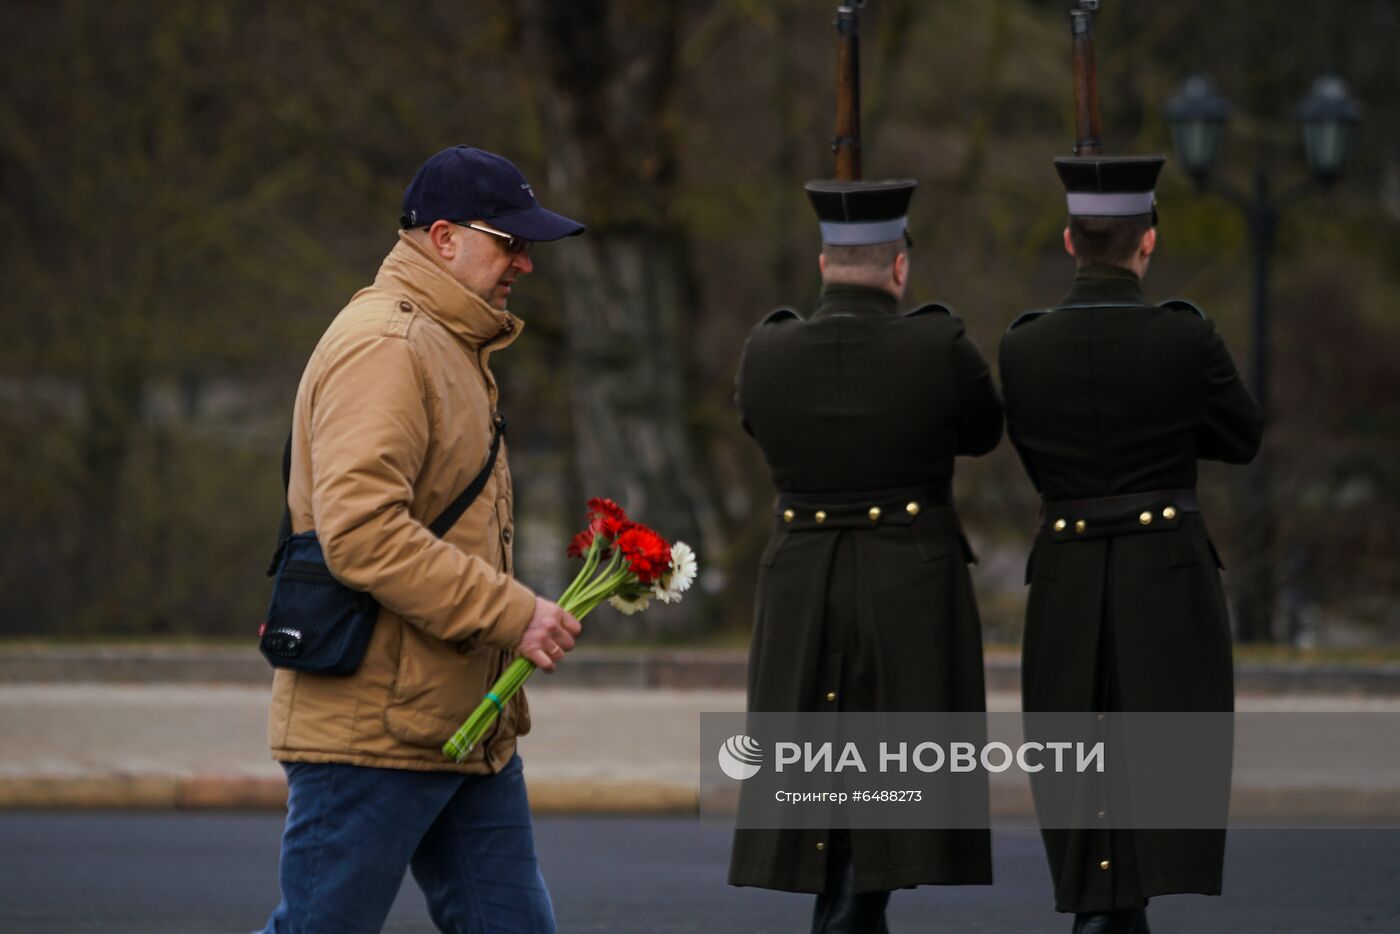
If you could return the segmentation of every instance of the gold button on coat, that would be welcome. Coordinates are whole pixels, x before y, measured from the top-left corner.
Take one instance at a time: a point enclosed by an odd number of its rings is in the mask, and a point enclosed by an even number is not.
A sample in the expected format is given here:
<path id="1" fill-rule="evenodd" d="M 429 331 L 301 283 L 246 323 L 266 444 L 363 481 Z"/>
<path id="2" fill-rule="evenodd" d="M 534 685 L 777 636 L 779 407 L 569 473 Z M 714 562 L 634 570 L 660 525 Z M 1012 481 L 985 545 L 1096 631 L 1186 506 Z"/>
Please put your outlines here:
<path id="1" fill-rule="evenodd" d="M 1104 860 L 1099 863 L 1099 868 L 1102 870 L 1108 870 L 1110 867 L 1110 860 Z"/>
<path id="2" fill-rule="evenodd" d="M 1141 525 L 1146 526 L 1150 525 L 1153 520 L 1153 514 L 1149 511 L 1143 511 L 1138 518 Z"/>
<path id="3" fill-rule="evenodd" d="M 869 519 L 873 522 L 878 522 L 881 515 L 881 509 L 878 507 L 871 507 L 868 513 Z"/>
<path id="4" fill-rule="evenodd" d="M 1082 534 L 1086 530 L 1087 526 L 1086 521 L 1081 519 L 1075 522 L 1075 532 L 1078 534 Z"/>
<path id="5" fill-rule="evenodd" d="M 816 845 L 816 850 L 820 852 L 825 850 L 825 846 L 824 842 L 818 842 Z"/>
<path id="6" fill-rule="evenodd" d="M 1172 506 L 1168 506 L 1163 509 L 1162 514 L 1163 518 L 1170 521 L 1176 517 L 1178 511 Z"/>
<path id="7" fill-rule="evenodd" d="M 790 523 L 795 519 L 795 512 L 791 509 L 787 509 L 782 514 L 785 522 Z"/>
<path id="8" fill-rule="evenodd" d="M 814 514 L 815 521 L 819 524 L 823 524 L 827 518 L 827 514 L 825 511 L 819 510 Z"/>
<path id="9" fill-rule="evenodd" d="M 837 693 L 833 691 L 826 694 L 826 700 L 830 702 L 834 702 L 837 698 Z"/>
<path id="10" fill-rule="evenodd" d="M 1065 519 L 1061 518 L 1056 520 L 1053 527 L 1055 532 L 1063 532 L 1067 526 L 1067 523 Z"/>
<path id="11" fill-rule="evenodd" d="M 911 501 L 906 506 L 906 512 L 911 516 L 917 516 L 920 511 L 920 505 L 916 502 Z"/>

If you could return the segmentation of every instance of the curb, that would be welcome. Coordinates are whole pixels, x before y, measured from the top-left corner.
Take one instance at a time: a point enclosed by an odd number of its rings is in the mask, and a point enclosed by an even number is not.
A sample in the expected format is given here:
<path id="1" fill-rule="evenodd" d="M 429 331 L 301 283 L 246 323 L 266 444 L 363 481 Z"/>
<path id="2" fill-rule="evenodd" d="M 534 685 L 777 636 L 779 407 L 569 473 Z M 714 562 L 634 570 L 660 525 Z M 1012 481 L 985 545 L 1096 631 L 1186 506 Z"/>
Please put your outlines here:
<path id="1" fill-rule="evenodd" d="M 0 683 L 162 683 L 271 685 L 272 670 L 255 650 L 245 648 L 86 646 L 79 647 L 0 648 Z M 552 677 L 535 682 L 531 689 L 556 687 L 682 690 L 721 689 L 745 690 L 747 683 L 747 653 L 741 650 L 583 650 L 571 655 Z M 1353 663 L 1280 661 L 1243 661 L 1236 663 L 1235 686 L 1238 694 L 1282 695 L 1295 694 L 1364 694 L 1370 696 L 1400 696 L 1400 662 Z M 1014 654 L 988 654 L 984 665 L 988 692 L 1020 691 L 1020 662 Z"/>
<path id="2" fill-rule="evenodd" d="M 62 683 L 66 682 L 115 683 L 272 684 L 272 670 L 254 649 L 173 646 L 167 647 L 83 646 L 76 647 L 0 648 L 0 683 Z"/>
<path id="3" fill-rule="evenodd" d="M 0 648 L 0 683 L 111 683 L 236 684 L 271 685 L 273 670 L 255 649 L 177 646 L 79 646 L 73 647 Z M 582 650 L 572 656 L 545 682 L 550 686 L 575 688 L 744 689 L 747 683 L 747 652 L 740 650 Z"/>
<path id="4" fill-rule="evenodd" d="M 274 812 L 285 811 L 287 788 L 281 777 L 200 775 L 122 774 L 79 776 L 35 775 L 0 777 L 0 812 L 24 810 L 124 810 Z M 1400 789 L 1366 789 L 1314 787 L 1236 787 L 1230 801 L 1231 826 L 1256 825 L 1284 828 L 1349 826 L 1400 829 Z M 565 779 L 529 779 L 528 793 L 534 815 L 626 815 L 630 816 L 697 815 L 703 810 L 697 787 L 675 782 L 603 778 Z M 994 821 L 1034 821 L 1035 809 L 1029 786 L 990 783 L 989 810 Z M 738 787 L 710 795 L 703 803 L 705 812 L 717 816 L 732 815 L 738 796 Z"/>
<path id="5" fill-rule="evenodd" d="M 698 814 L 699 806 L 699 792 L 692 786 L 653 780 L 589 779 L 574 781 L 555 779 L 527 779 L 527 788 L 532 812 L 539 814 Z"/>
<path id="6" fill-rule="evenodd" d="M 33 775 L 8 776 L 0 780 L 0 810 L 23 809 L 142 809 L 167 810 L 176 807 L 182 782 L 178 776 L 158 774 L 113 774 L 109 775 L 59 776 Z"/>
<path id="7" fill-rule="evenodd" d="M 102 775 L 24 775 L 0 777 L 0 810 L 125 810 L 282 811 L 286 808 L 287 790 L 284 778 L 271 776 L 187 775 L 149 773 L 133 774 L 115 773 Z M 545 779 L 527 781 L 532 811 L 538 814 L 694 814 L 699 810 L 697 789 L 680 783 L 644 780 L 612 779 Z"/>

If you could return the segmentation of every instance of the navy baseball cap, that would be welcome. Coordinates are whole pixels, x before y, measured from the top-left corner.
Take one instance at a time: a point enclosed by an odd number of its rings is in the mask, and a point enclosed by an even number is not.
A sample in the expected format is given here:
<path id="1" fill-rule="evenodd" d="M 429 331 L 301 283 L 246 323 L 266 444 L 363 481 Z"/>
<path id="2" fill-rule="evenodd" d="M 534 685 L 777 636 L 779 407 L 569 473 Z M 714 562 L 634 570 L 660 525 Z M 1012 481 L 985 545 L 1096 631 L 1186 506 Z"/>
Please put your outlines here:
<path id="1" fill-rule="evenodd" d="M 461 222 L 481 220 L 502 231 L 532 241 L 550 241 L 583 233 L 584 225 L 540 206 L 529 183 L 514 165 L 502 157 L 476 148 L 460 145 L 439 152 L 426 161 L 414 176 L 404 194 L 400 224 L 403 229 L 428 226 L 438 220 Z"/>

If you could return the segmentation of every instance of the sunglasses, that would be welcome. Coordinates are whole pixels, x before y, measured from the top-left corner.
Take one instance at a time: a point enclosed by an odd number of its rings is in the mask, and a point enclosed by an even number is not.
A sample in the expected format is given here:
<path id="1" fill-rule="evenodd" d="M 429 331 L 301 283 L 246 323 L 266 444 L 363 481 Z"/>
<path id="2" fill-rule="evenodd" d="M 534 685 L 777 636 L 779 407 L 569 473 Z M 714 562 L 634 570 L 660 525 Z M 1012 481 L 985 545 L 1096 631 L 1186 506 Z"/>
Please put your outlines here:
<path id="1" fill-rule="evenodd" d="M 530 240 L 500 231 L 480 223 L 453 221 L 452 223 L 475 230 L 506 241 L 505 248 L 512 257 L 524 254 L 528 255 L 532 244 Z"/>

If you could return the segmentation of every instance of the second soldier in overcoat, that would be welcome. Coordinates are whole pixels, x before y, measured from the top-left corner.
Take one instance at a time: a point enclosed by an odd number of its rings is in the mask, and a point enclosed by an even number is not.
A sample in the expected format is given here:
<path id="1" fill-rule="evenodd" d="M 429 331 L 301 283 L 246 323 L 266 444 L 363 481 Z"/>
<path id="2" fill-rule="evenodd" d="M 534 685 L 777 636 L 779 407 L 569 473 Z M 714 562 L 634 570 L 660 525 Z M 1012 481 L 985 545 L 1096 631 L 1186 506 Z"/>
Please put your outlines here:
<path id="1" fill-rule="evenodd" d="M 1258 450 L 1264 420 L 1213 323 L 1188 301 L 1149 303 L 1140 284 L 1156 245 L 1154 183 L 1163 162 L 1161 157 L 1061 158 L 1055 163 L 1067 192 L 1070 221 L 1064 240 L 1078 267 L 1070 292 L 1058 306 L 1020 316 L 1002 341 L 999 355 L 1009 434 L 1042 501 L 1041 526 L 1026 568 L 1030 589 L 1023 649 L 1023 706 L 1027 712 L 1227 712 L 1233 709 L 1231 635 L 1219 570 L 1224 567 L 1195 495 L 1199 459 L 1247 464 Z M 1076 913 L 1075 931 L 1085 934 L 1148 934 L 1144 908 L 1149 897 L 1173 893 L 1221 893 L 1224 829 L 1181 830 L 1047 830 L 1044 835 L 1058 910 Z M 1221 796 L 1228 790 L 1228 744 L 1222 761 L 1201 766 L 1224 776 Z"/>
<path id="2" fill-rule="evenodd" d="M 933 303 L 902 314 L 898 309 L 908 278 L 906 215 L 915 182 L 810 182 L 807 191 L 821 221 L 823 290 L 814 310 L 805 317 L 788 308 L 772 312 L 751 334 L 738 374 L 738 399 L 744 428 L 761 447 L 778 494 L 770 540 L 760 560 L 747 701 L 750 711 L 981 711 L 985 709 L 981 629 L 967 565 L 975 560 L 952 503 L 954 457 L 984 454 L 996 446 L 1002 434 L 1002 406 L 987 366 L 950 309 Z M 924 884 L 990 884 L 990 836 L 987 830 L 856 830 L 738 830 L 731 863 L 730 883 L 819 894 L 812 931 L 882 931 L 889 890 Z"/>

